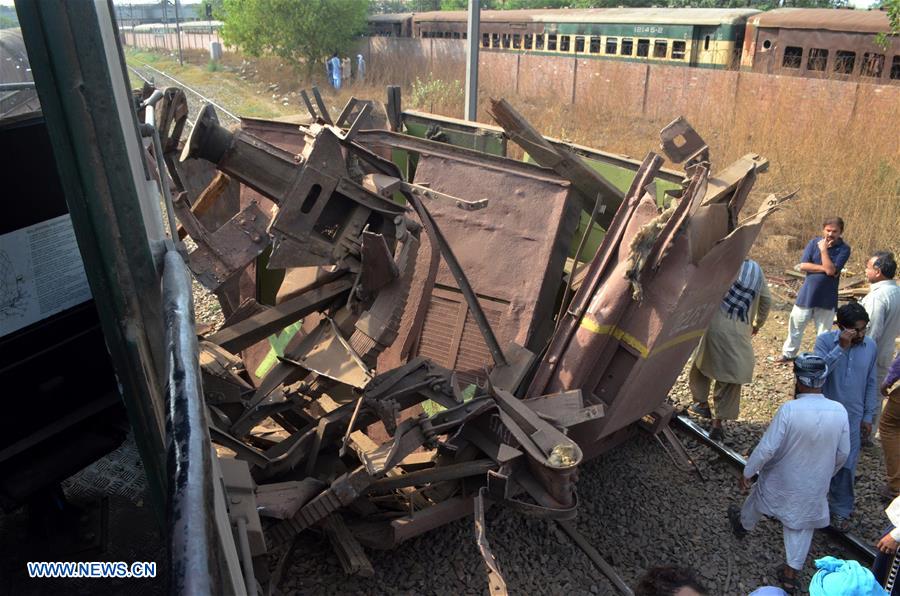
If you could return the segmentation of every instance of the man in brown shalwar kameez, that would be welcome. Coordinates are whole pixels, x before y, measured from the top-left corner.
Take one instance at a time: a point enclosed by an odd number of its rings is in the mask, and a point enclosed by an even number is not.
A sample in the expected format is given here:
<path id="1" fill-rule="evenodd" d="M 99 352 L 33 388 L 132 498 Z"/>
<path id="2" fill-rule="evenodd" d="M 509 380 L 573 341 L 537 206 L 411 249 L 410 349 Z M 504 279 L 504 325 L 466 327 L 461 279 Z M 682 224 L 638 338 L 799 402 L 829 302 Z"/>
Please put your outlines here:
<path id="1" fill-rule="evenodd" d="M 711 439 L 721 440 L 725 437 L 722 428 L 722 420 L 735 420 L 739 416 L 741 385 L 751 382 L 754 365 L 754 355 L 751 339 L 764 324 L 770 311 L 771 298 L 762 269 L 755 261 L 746 258 L 736 279 L 723 299 L 696 351 L 689 376 L 689 385 L 694 402 L 690 409 L 695 414 L 712 419 Z M 710 385 L 715 381 L 711 409 L 709 401 Z"/>

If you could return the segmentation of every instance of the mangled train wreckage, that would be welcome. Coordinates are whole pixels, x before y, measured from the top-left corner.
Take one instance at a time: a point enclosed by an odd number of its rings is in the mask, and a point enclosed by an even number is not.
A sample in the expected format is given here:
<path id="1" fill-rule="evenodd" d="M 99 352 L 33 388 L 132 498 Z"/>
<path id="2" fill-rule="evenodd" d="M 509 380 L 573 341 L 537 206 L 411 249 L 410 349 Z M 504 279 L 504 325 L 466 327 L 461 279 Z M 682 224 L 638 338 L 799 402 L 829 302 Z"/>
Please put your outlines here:
<path id="1" fill-rule="evenodd" d="M 430 126 L 427 137 L 402 133 L 404 117 L 422 118 L 399 110 L 397 90 L 389 90 L 389 106 L 353 99 L 334 121 L 314 88 L 315 104 L 302 94 L 311 117 L 304 124 L 246 119 L 236 131 L 221 126 L 212 107 L 206 105 L 186 140 L 178 140 L 187 112 L 183 96 L 175 89 L 165 91 L 157 116 L 181 234 L 193 242 L 187 260 L 196 280 L 220 298 L 225 326 L 200 336 L 199 355 L 210 439 L 234 456 L 218 459 L 227 488 L 243 495 L 231 505 L 247 555 L 257 559 L 311 528 L 328 535 L 347 573 L 372 574 L 363 548 L 386 549 L 452 520 L 475 515 L 478 547 L 486 562 L 492 594 L 506 590 L 484 532 L 484 507 L 496 503 L 548 519 L 567 520 L 576 515 L 578 465 L 617 445 L 637 428 L 665 434 L 672 411 L 665 399 L 765 221 L 783 199 L 770 195 L 755 214 L 741 221 L 738 216 L 766 160 L 751 154 L 712 175 L 707 145 L 682 118 L 661 132 L 662 151 L 685 171 L 675 177 L 655 152 L 628 166 L 616 184 L 590 165 L 580 148 L 545 139 L 505 101 L 492 101 L 495 139 L 512 140 L 528 153 L 530 163 L 449 143 L 453 121 Z M 272 577 L 258 564 L 253 582 L 277 582 L 284 560 Z M 605 230 L 597 250 L 586 249 L 595 223 Z"/>

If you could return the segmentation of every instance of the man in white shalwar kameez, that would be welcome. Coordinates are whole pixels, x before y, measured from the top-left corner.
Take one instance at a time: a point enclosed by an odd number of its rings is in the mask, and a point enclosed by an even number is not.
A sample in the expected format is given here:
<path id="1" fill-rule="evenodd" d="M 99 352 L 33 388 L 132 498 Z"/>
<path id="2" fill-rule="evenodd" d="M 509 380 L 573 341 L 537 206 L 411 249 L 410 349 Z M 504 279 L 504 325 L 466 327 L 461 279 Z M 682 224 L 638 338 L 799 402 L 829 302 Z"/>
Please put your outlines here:
<path id="1" fill-rule="evenodd" d="M 844 464 L 850 451 L 850 440 L 848 416 L 844 406 L 821 395 L 820 389 L 829 375 L 825 359 L 810 353 L 798 355 L 794 363 L 795 381 L 795 399 L 782 405 L 748 460 L 739 483 L 743 491 L 749 488 L 751 479 L 758 474 L 759 478 L 740 510 L 733 506 L 728 513 L 735 535 L 741 537 L 754 528 L 763 515 L 778 519 L 782 523 L 787 566 L 779 569 L 779 579 L 788 593 L 797 587 L 797 576 L 804 565 L 815 529 L 829 526 L 828 494 L 831 478 Z"/>

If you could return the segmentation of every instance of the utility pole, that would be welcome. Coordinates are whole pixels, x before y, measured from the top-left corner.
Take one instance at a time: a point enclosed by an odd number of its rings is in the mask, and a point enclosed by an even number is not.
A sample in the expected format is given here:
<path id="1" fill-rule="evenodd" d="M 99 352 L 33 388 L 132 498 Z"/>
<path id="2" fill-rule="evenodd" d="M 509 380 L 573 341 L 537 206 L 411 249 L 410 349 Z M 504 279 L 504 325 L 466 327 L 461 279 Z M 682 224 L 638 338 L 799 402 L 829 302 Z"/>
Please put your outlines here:
<path id="1" fill-rule="evenodd" d="M 478 74 L 480 39 L 480 0 L 469 0 L 468 12 L 466 77 L 465 92 L 465 119 L 474 122 L 477 118 L 478 94 Z"/>
<path id="2" fill-rule="evenodd" d="M 179 64 L 183 67 L 183 61 L 182 44 L 180 24 L 179 5 L 179 0 L 174 0 L 175 12 L 176 25 L 177 43 L 179 60 Z"/>

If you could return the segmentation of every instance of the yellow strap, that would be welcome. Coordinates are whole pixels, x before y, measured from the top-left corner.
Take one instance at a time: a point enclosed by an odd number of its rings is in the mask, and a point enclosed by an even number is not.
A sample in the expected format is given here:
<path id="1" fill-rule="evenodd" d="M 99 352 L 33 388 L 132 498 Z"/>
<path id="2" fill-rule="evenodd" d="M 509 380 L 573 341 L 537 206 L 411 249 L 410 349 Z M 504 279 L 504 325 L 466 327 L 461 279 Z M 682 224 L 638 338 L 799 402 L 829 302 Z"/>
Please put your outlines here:
<path id="1" fill-rule="evenodd" d="M 586 316 L 581 319 L 580 327 L 597 334 L 602 335 L 609 335 L 633 348 L 645 359 L 651 355 L 650 349 L 646 345 L 630 334 L 614 325 L 601 325 L 591 318 Z M 704 329 L 698 329 L 677 336 L 654 348 L 652 352 L 652 355 L 656 355 L 663 351 L 689 340 L 699 337 L 704 333 Z"/>

